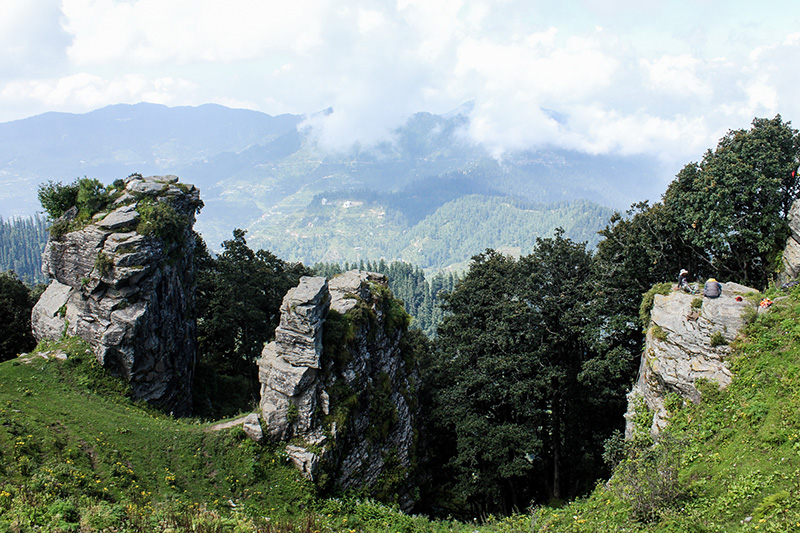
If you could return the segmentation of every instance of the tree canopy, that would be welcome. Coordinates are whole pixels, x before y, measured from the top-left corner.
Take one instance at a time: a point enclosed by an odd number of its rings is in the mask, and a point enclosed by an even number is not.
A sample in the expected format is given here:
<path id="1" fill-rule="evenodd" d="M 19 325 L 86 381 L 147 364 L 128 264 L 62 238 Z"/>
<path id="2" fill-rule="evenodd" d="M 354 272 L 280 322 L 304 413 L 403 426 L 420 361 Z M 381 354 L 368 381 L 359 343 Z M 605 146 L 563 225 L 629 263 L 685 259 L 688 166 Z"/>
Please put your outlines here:
<path id="1" fill-rule="evenodd" d="M 452 476 L 451 501 L 460 500 L 474 512 L 508 512 L 525 507 L 533 500 L 574 496 L 589 488 L 602 468 L 602 444 L 620 421 L 625 404 L 618 399 L 621 387 L 608 384 L 609 380 L 627 385 L 631 372 L 624 364 L 619 372 L 619 353 L 599 351 L 592 338 L 594 314 L 586 312 L 594 299 L 593 257 L 584 244 L 571 241 L 559 230 L 553 238 L 539 239 L 533 253 L 516 260 L 490 249 L 474 258 L 466 275 L 444 299 L 447 315 L 440 326 L 436 346 L 435 363 L 428 376 L 428 385 L 434 388 L 432 418 L 433 430 L 450 436 L 444 440 L 451 443 L 447 466 Z"/>
<path id="2" fill-rule="evenodd" d="M 0 361 L 2 361 L 16 357 L 19 353 L 33 349 L 36 344 L 31 332 L 31 313 L 34 301 L 29 289 L 19 280 L 14 272 L 0 272 Z"/>
<path id="3" fill-rule="evenodd" d="M 741 282 L 763 288 L 778 266 L 777 261 L 789 235 L 787 215 L 800 190 L 797 173 L 800 162 L 800 135 L 778 115 L 773 119 L 755 119 L 750 130 L 730 130 L 719 142 L 715 150 L 708 150 L 700 163 L 689 163 L 681 170 L 664 195 L 663 204 L 672 219 L 676 247 L 684 247 L 689 264 L 685 266 L 694 272 Z"/>
<path id="4" fill-rule="evenodd" d="M 254 251 L 248 247 L 245 237 L 246 231 L 235 228 L 232 239 L 222 242 L 223 252 L 213 258 L 198 235 L 196 248 L 198 340 L 200 359 L 198 371 L 199 395 L 206 395 L 197 401 L 198 412 L 204 414 L 233 414 L 215 406 L 213 402 L 226 403 L 231 410 L 247 408 L 252 400 L 258 396 L 257 361 L 265 343 L 271 339 L 278 324 L 282 299 L 288 290 L 297 285 L 301 276 L 311 274 L 303 265 L 286 263 L 265 250 Z"/>

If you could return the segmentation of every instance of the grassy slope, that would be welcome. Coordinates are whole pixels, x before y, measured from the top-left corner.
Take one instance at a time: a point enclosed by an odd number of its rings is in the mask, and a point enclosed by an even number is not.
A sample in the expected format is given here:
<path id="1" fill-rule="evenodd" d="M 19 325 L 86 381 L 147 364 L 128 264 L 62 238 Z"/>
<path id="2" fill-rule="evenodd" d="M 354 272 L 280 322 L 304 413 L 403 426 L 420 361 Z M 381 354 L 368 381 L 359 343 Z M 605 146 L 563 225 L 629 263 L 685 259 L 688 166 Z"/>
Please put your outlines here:
<path id="1" fill-rule="evenodd" d="M 239 428 L 209 433 L 208 425 L 191 420 L 177 420 L 127 400 L 123 383 L 105 375 L 83 343 L 74 338 L 64 345 L 71 357 L 66 361 L 26 356 L 0 364 L 0 532 L 39 529 L 46 531 L 263 531 L 344 532 L 417 531 L 475 531 L 475 525 L 433 521 L 406 515 L 388 506 L 354 498 L 319 500 L 311 483 L 303 479 L 279 446 L 254 444 Z M 480 531 L 517 531 L 529 528 L 529 517 L 519 516 L 485 523 Z"/>
<path id="2" fill-rule="evenodd" d="M 203 431 L 204 427 L 189 420 L 177 420 L 134 404 L 125 398 L 123 384 L 103 375 L 81 343 L 73 342 L 70 350 L 78 356 L 64 362 L 33 357 L 28 364 L 19 359 L 0 364 L 0 465 L 0 531 L 14 523 L 23 525 L 48 524 L 53 506 L 73 506 L 79 510 L 127 514 L 135 522 L 137 511 L 146 516 L 162 502 L 172 502 L 173 511 L 191 506 L 212 509 L 230 508 L 230 499 L 246 514 L 287 518 L 301 511 L 312 499 L 313 491 L 307 482 L 299 477 L 285 455 L 270 448 L 257 446 L 240 431 L 213 433 Z"/>
<path id="3" fill-rule="evenodd" d="M 701 387 L 705 399 L 698 405 L 686 404 L 671 397 L 672 419 L 667 430 L 669 437 L 655 448 L 670 449 L 672 460 L 635 460 L 623 463 L 609 484 L 601 483 L 589 498 L 571 504 L 560 510 L 540 509 L 533 520 L 540 531 L 661 531 L 665 532 L 800 531 L 800 290 L 778 301 L 768 312 L 759 314 L 746 331 L 746 338 L 735 346 L 730 362 L 735 378 L 724 392 L 711 386 Z M 664 485 L 664 471 L 675 465 L 677 475 L 670 488 Z M 630 491 L 633 487 L 644 488 L 645 498 L 635 498 Z M 644 504 L 648 512 L 636 513 L 635 506 Z M 670 499 L 671 489 L 676 489 L 676 499 Z"/>

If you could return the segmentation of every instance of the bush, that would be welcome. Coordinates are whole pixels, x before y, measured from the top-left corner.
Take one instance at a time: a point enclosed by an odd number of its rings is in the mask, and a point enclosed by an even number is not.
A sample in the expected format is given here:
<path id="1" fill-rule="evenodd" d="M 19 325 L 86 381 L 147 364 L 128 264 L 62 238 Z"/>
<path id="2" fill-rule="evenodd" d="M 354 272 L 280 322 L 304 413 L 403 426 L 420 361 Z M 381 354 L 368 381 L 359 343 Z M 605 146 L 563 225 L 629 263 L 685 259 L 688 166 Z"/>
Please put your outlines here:
<path id="1" fill-rule="evenodd" d="M 713 347 L 723 346 L 728 344 L 724 337 L 722 333 L 717 331 L 711 335 L 710 340 L 710 345 Z"/>
<path id="2" fill-rule="evenodd" d="M 54 182 L 51 180 L 44 184 L 40 185 L 38 189 L 38 198 L 41 205 L 51 220 L 54 220 L 60 217 L 71 207 L 77 205 L 79 186 L 77 180 L 71 184 L 65 185 L 60 182 Z"/>
<path id="3" fill-rule="evenodd" d="M 102 251 L 97 254 L 94 265 L 97 270 L 101 276 L 104 276 L 110 272 L 114 265 L 113 260 L 107 255 Z"/>
<path id="4" fill-rule="evenodd" d="M 667 337 L 667 334 L 660 325 L 654 325 L 651 330 L 653 337 L 662 342 L 666 341 Z"/>
<path id="5" fill-rule="evenodd" d="M 76 201 L 76 205 L 79 210 L 79 218 L 88 220 L 93 215 L 108 206 L 109 201 L 109 197 L 108 193 L 104 187 L 98 180 L 84 178 L 78 181 L 78 189 Z"/>
<path id="6" fill-rule="evenodd" d="M 635 449 L 632 456 L 621 463 L 616 471 L 612 487 L 619 497 L 630 505 L 633 515 L 637 520 L 647 523 L 658 520 L 665 512 L 670 510 L 683 494 L 684 490 L 678 478 L 683 444 L 668 434 L 662 433 L 654 447 Z"/>
<path id="7" fill-rule="evenodd" d="M 139 233 L 143 235 L 153 235 L 167 243 L 174 243 L 179 241 L 182 237 L 187 224 L 187 218 L 176 212 L 174 208 L 167 203 L 146 199 L 139 202 L 137 209 L 140 215 L 140 220 L 136 230 Z"/>

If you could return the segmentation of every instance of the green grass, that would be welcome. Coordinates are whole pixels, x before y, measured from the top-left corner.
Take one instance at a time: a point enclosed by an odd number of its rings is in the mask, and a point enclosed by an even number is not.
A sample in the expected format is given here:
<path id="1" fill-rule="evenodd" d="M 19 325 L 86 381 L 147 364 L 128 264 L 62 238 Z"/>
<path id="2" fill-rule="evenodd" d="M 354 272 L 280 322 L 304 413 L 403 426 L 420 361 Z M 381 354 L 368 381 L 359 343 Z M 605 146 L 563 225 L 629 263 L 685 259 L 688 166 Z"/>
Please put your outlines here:
<path id="1" fill-rule="evenodd" d="M 66 532 L 118 531 L 123 532 L 182 531 L 219 532 L 396 532 L 479 531 L 494 532 L 529 531 L 530 520 L 525 514 L 505 519 L 487 517 L 481 526 L 408 515 L 390 506 L 356 497 L 320 499 L 313 484 L 301 477 L 280 445 L 252 443 L 239 428 L 217 432 L 207 431 L 210 424 L 190 419 L 177 420 L 129 399 L 125 382 L 108 376 L 96 362 L 87 345 L 78 339 L 67 339 L 61 342 L 40 344 L 39 350 L 63 349 L 70 357 L 65 361 L 35 355 L 0 363 L 0 532 L 34 530 Z"/>
<path id="2" fill-rule="evenodd" d="M 796 292 L 777 302 L 768 313 L 761 313 L 748 327 L 745 341 L 736 343 L 730 361 L 735 378 L 727 389 L 721 390 L 709 382 L 702 386 L 703 400 L 698 406 L 687 402 L 671 402 L 671 420 L 666 431 L 674 445 L 679 472 L 674 487 L 680 495 L 673 502 L 665 498 L 648 521 L 637 514 L 634 499 L 625 495 L 632 485 L 640 485 L 647 480 L 624 478 L 620 466 L 609 484 L 599 483 L 592 496 L 559 509 L 540 509 L 534 520 L 540 531 L 593 532 L 598 531 L 718 532 L 741 531 L 800 531 L 800 292 Z M 663 462 L 650 470 L 663 472 Z"/>
<path id="3" fill-rule="evenodd" d="M 314 499 L 314 488 L 298 475 L 285 454 L 276 446 L 260 446 L 248 439 L 240 429 L 217 432 L 204 431 L 208 426 L 191 420 L 177 420 L 128 400 L 124 383 L 106 376 L 84 344 L 72 339 L 67 362 L 33 357 L 28 364 L 19 359 L 0 364 L 0 525 L 0 532 L 12 524 L 47 525 L 49 507 L 71 505 L 82 512 L 104 504 L 122 512 L 129 507 L 143 511 L 162 505 L 187 510 L 191 508 L 230 512 L 232 501 L 240 514 L 287 519 L 302 516 Z"/>

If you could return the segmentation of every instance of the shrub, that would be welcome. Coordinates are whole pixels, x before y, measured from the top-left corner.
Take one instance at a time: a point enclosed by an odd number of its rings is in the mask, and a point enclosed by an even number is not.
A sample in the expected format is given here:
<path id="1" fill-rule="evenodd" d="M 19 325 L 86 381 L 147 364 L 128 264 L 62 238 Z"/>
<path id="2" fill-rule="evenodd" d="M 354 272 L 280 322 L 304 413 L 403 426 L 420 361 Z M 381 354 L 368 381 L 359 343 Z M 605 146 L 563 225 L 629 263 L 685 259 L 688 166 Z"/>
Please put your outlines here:
<path id="1" fill-rule="evenodd" d="M 153 235 L 167 243 L 174 243 L 179 241 L 183 235 L 187 222 L 186 217 L 176 212 L 174 208 L 167 203 L 146 199 L 139 202 L 137 209 L 140 215 L 140 221 L 135 231 L 143 235 Z"/>
<path id="2" fill-rule="evenodd" d="M 630 505 L 633 516 L 639 521 L 647 523 L 656 521 L 677 502 L 684 492 L 678 477 L 683 443 L 663 432 L 653 447 L 635 449 L 633 456 L 620 463 L 615 475 L 612 487 L 619 497 Z"/>
<path id="3" fill-rule="evenodd" d="M 78 208 L 80 213 L 79 217 L 88 219 L 94 214 L 108 206 L 109 198 L 109 194 L 101 183 L 97 180 L 93 179 L 84 178 L 78 181 L 78 190 L 75 204 Z"/>
<path id="4" fill-rule="evenodd" d="M 660 325 L 654 325 L 651 329 L 652 335 L 658 340 L 662 342 L 666 341 L 667 337 L 667 334 Z"/>
<path id="5" fill-rule="evenodd" d="M 71 184 L 65 185 L 60 182 L 54 182 L 51 180 L 44 184 L 40 185 L 38 189 L 38 198 L 41 205 L 51 220 L 54 220 L 60 217 L 71 207 L 77 205 L 79 186 L 77 180 Z"/>
<path id="6" fill-rule="evenodd" d="M 97 270 L 101 276 L 104 276 L 110 272 L 114 265 L 113 260 L 107 255 L 102 251 L 97 254 L 94 265 Z"/>
<path id="7" fill-rule="evenodd" d="M 720 331 L 716 331 L 711 335 L 710 339 L 710 343 L 712 347 L 724 346 L 728 344 L 723 335 Z"/>
<path id="8" fill-rule="evenodd" d="M 692 300 L 691 304 L 691 308 L 694 310 L 700 309 L 702 306 L 703 302 L 703 298 L 701 297 L 697 297 Z"/>

